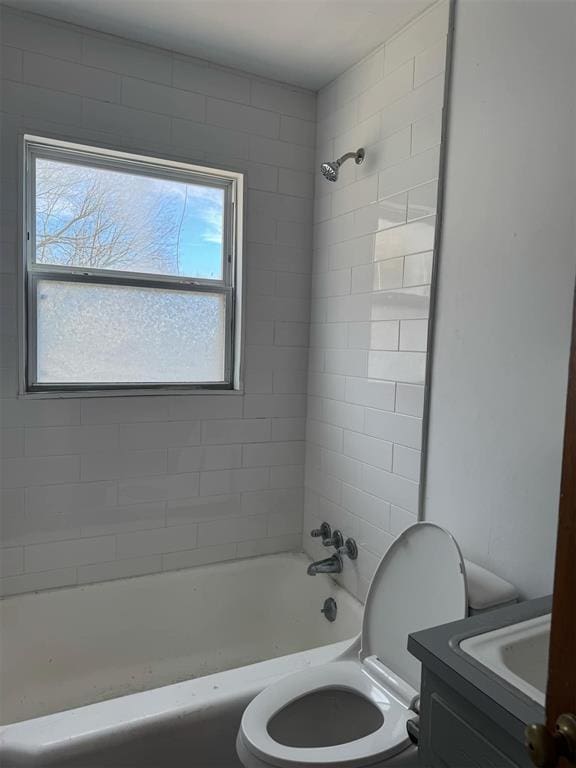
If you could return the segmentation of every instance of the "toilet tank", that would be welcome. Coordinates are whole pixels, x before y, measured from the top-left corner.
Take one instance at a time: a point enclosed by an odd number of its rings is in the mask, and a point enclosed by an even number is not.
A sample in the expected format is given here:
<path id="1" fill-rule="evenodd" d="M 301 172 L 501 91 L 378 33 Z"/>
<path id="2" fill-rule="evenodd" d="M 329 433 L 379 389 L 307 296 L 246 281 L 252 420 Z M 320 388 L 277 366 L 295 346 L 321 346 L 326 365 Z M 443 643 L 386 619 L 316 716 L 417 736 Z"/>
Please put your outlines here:
<path id="1" fill-rule="evenodd" d="M 468 590 L 468 615 L 474 615 L 516 603 L 519 599 L 518 590 L 510 583 L 471 561 L 464 559 Z"/>

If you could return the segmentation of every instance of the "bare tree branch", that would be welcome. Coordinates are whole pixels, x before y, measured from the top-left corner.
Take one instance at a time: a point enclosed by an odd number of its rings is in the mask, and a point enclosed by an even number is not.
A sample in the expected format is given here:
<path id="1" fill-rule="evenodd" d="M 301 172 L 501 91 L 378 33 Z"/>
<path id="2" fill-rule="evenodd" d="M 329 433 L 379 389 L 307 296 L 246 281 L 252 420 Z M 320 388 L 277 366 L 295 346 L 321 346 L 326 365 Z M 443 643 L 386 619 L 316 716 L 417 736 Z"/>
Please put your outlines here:
<path id="1" fill-rule="evenodd" d="M 183 206 L 178 197 L 160 194 L 145 177 L 48 161 L 44 161 L 37 170 L 36 221 L 36 259 L 40 262 L 72 266 L 159 272 L 179 272 L 179 248 L 188 192 L 186 186 Z"/>

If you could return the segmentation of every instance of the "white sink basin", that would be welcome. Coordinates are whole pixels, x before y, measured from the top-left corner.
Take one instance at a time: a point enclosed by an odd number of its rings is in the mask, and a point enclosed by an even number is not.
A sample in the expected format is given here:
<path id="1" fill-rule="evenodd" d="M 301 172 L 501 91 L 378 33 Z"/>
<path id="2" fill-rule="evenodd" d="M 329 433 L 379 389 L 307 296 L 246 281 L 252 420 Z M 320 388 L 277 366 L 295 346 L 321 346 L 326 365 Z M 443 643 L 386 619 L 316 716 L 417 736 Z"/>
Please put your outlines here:
<path id="1" fill-rule="evenodd" d="M 532 619 L 468 638 L 460 642 L 460 649 L 466 653 L 536 702 L 544 706 L 548 669 L 548 655 L 551 615 L 547 614 Z"/>

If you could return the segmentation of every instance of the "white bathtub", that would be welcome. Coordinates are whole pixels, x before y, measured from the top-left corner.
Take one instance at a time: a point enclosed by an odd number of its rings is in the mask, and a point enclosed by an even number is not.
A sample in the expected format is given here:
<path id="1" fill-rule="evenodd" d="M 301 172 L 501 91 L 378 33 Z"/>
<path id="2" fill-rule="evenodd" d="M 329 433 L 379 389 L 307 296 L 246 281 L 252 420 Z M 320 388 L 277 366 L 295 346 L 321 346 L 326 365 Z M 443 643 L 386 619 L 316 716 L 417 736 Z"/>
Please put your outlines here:
<path id="1" fill-rule="evenodd" d="M 360 630 L 361 605 L 327 576 L 306 576 L 307 558 L 303 555 L 283 554 L 162 574 L 8 598 L 1 602 L 0 685 L 1 693 L 0 764 L 4 766 L 62 766 L 112 768 L 236 765 L 233 740 L 244 706 L 270 681 L 301 667 L 334 659 Z M 338 602 L 338 618 L 332 624 L 319 611 L 330 595 Z"/>

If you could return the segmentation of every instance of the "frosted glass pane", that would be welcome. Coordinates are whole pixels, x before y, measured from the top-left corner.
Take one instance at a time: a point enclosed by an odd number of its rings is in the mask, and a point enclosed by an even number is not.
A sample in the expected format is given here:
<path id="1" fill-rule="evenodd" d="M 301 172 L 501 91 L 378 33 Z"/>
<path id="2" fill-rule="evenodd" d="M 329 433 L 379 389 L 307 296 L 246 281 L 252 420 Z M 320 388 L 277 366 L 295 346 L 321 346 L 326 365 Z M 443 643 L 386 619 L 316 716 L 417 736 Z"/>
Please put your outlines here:
<path id="1" fill-rule="evenodd" d="M 222 279 L 224 200 L 224 189 L 98 167 L 94 167 L 38 158 L 35 165 L 36 177 L 35 203 L 36 209 L 35 259 L 36 263 L 215 279 Z"/>
<path id="2" fill-rule="evenodd" d="M 39 383 L 150 383 L 221 382 L 225 379 L 225 299 L 223 295 L 182 291 L 172 291 L 139 287 L 124 287 L 40 280 L 37 287 L 37 378 Z"/>

